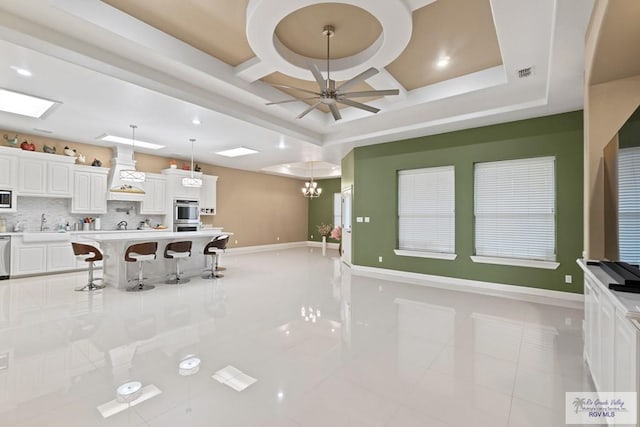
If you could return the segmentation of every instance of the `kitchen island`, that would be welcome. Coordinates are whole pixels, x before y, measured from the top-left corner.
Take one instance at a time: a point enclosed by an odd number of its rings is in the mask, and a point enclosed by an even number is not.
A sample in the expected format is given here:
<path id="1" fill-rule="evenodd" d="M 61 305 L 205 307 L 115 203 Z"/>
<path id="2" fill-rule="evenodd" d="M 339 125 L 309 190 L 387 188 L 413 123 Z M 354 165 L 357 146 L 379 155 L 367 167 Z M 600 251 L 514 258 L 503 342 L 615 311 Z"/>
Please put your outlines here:
<path id="1" fill-rule="evenodd" d="M 179 232 L 167 231 L 145 232 L 109 233 L 94 234 L 90 236 L 79 236 L 74 240 L 80 243 L 93 244 L 97 243 L 103 252 L 103 279 L 105 284 L 112 287 L 122 289 L 135 285 L 127 281 L 137 277 L 137 263 L 124 262 L 124 254 L 127 248 L 133 244 L 147 242 L 159 242 L 155 260 L 144 264 L 145 283 L 161 283 L 168 279 L 167 275 L 174 273 L 176 260 L 163 258 L 166 244 L 177 241 L 192 241 L 191 257 L 181 260 L 181 271 L 184 277 L 197 276 L 202 274 L 204 269 L 210 262 L 210 257 L 204 255 L 203 250 L 206 244 L 215 237 L 222 234 L 232 235 L 233 233 L 223 232 L 219 229 L 211 229 L 192 232 Z"/>

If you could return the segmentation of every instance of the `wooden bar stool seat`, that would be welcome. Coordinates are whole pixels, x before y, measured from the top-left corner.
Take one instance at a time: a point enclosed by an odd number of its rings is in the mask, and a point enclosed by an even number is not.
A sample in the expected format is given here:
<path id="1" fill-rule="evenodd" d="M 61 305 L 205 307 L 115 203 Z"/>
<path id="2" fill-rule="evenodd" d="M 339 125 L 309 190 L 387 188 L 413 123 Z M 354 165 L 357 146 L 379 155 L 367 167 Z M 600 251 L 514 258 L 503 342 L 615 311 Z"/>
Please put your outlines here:
<path id="1" fill-rule="evenodd" d="M 176 242 L 172 242 L 166 245 L 164 252 L 164 258 L 169 259 L 176 259 L 176 267 L 175 278 L 167 280 L 165 283 L 170 284 L 182 284 L 187 283 L 191 280 L 187 278 L 182 278 L 182 274 L 180 270 L 180 260 L 191 256 L 192 241 L 180 241 Z"/>
<path id="2" fill-rule="evenodd" d="M 127 262 L 134 262 L 138 263 L 138 278 L 133 280 L 137 280 L 137 285 L 132 287 L 127 288 L 127 291 L 132 292 L 136 292 L 150 290 L 155 288 L 156 286 L 144 284 L 144 278 L 143 274 L 144 262 L 152 261 L 156 259 L 156 255 L 158 243 L 156 242 L 147 242 L 130 245 L 126 250 L 123 258 Z"/>
<path id="3" fill-rule="evenodd" d="M 96 284 L 95 281 L 100 279 L 94 279 L 94 263 L 103 259 L 103 256 L 100 250 L 96 247 L 91 245 L 72 242 L 72 247 L 74 254 L 78 260 L 89 263 L 88 270 L 89 275 L 87 284 L 74 290 L 79 291 L 90 291 L 102 289 L 106 286 L 103 284 Z"/>

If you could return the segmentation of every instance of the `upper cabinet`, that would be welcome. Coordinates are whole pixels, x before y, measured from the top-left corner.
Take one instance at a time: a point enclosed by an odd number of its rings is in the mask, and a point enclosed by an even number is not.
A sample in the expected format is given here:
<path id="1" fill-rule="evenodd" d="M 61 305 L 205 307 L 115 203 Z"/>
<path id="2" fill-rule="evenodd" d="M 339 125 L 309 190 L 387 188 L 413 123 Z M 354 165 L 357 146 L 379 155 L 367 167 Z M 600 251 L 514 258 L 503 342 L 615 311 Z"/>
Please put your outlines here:
<path id="1" fill-rule="evenodd" d="M 109 169 L 105 168 L 78 165 L 74 167 L 73 180 L 73 184 L 72 213 L 93 214 L 101 214 L 107 212 L 106 196 L 107 196 L 107 176 Z"/>
<path id="2" fill-rule="evenodd" d="M 0 189 L 5 190 L 12 190 L 16 187 L 17 179 L 17 171 L 18 163 L 17 158 L 14 153 L 15 149 L 0 147 L 3 150 L 0 150 Z"/>
<path id="3" fill-rule="evenodd" d="M 179 169 L 165 169 L 160 172 L 167 177 L 167 197 L 171 199 L 179 199 L 200 200 L 201 196 L 201 189 L 196 187 L 186 187 L 182 185 L 182 179 L 191 176 L 191 172 Z M 202 178 L 203 176 L 201 172 L 194 172 L 194 177 L 198 178 Z M 169 200 L 169 203 L 173 204 L 173 200 Z"/>
<path id="4" fill-rule="evenodd" d="M 203 185 L 201 189 L 200 210 L 200 215 L 216 215 L 216 195 L 217 181 L 218 177 L 216 176 L 202 175 Z"/>
<path id="5" fill-rule="evenodd" d="M 15 149 L 18 158 L 17 194 L 21 196 L 71 198 L 73 195 L 73 170 L 75 158 L 64 156 L 33 152 L 26 152 Z"/>
<path id="6" fill-rule="evenodd" d="M 167 204 L 167 177 L 164 175 L 147 173 L 144 185 L 145 193 L 141 205 L 140 214 L 153 215 L 163 215 L 167 214 L 168 205 Z"/>

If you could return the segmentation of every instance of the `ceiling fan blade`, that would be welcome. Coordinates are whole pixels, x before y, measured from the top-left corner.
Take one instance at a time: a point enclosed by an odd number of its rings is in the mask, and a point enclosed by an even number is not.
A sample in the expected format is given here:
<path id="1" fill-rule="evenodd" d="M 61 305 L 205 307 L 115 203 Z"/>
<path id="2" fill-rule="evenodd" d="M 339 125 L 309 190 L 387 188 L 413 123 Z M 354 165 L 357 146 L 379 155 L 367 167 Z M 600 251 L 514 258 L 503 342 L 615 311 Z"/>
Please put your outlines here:
<path id="1" fill-rule="evenodd" d="M 326 91 L 327 89 L 327 83 L 324 79 L 317 65 L 313 63 L 309 63 L 308 66 L 313 75 L 321 90 L 322 91 Z"/>
<path id="2" fill-rule="evenodd" d="M 271 102 L 264 104 L 267 105 L 274 105 L 286 103 L 311 100 L 318 99 L 322 99 L 319 97 L 310 97 L 308 98 L 298 98 L 280 101 L 275 102 Z"/>
<path id="3" fill-rule="evenodd" d="M 349 106 L 350 106 L 365 110 L 374 113 L 376 113 L 380 111 L 379 109 L 368 105 L 347 99 L 341 98 L 339 98 L 335 101 Z"/>
<path id="4" fill-rule="evenodd" d="M 378 90 L 364 91 L 354 92 L 342 93 L 338 95 L 347 98 L 367 97 L 384 96 L 395 95 L 399 95 L 399 89 L 393 89 L 391 90 Z"/>
<path id="5" fill-rule="evenodd" d="M 295 90 L 320 96 L 322 94 L 321 93 L 301 88 L 299 88 L 287 85 L 277 84 L 271 84 L 271 86 L 278 88 L 292 89 Z"/>
<path id="6" fill-rule="evenodd" d="M 329 107 L 335 121 L 342 119 L 340 118 L 342 118 L 340 113 L 339 110 L 335 104 L 329 104 Z"/>
<path id="7" fill-rule="evenodd" d="M 336 89 L 344 92 L 346 89 L 361 81 L 367 80 L 369 78 L 379 73 L 377 69 L 372 67 L 368 69 L 349 80 L 343 83 L 338 87 Z"/>
<path id="8" fill-rule="evenodd" d="M 316 103 L 312 105 L 300 114 L 297 118 L 300 119 L 307 115 L 310 112 L 321 104 L 321 102 L 316 102 Z"/>

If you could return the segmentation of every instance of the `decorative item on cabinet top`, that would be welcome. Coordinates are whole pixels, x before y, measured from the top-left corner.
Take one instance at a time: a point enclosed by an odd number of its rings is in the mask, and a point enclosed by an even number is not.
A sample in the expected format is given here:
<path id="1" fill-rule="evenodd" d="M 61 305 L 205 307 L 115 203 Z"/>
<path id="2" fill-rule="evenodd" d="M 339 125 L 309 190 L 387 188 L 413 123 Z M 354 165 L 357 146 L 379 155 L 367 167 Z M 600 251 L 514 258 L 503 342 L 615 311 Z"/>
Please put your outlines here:
<path id="1" fill-rule="evenodd" d="M 7 144 L 12 147 L 16 147 L 18 145 L 19 139 L 18 141 L 18 137 L 17 133 L 14 137 L 9 137 L 6 133 L 4 136 L 4 140 L 7 141 Z"/>

